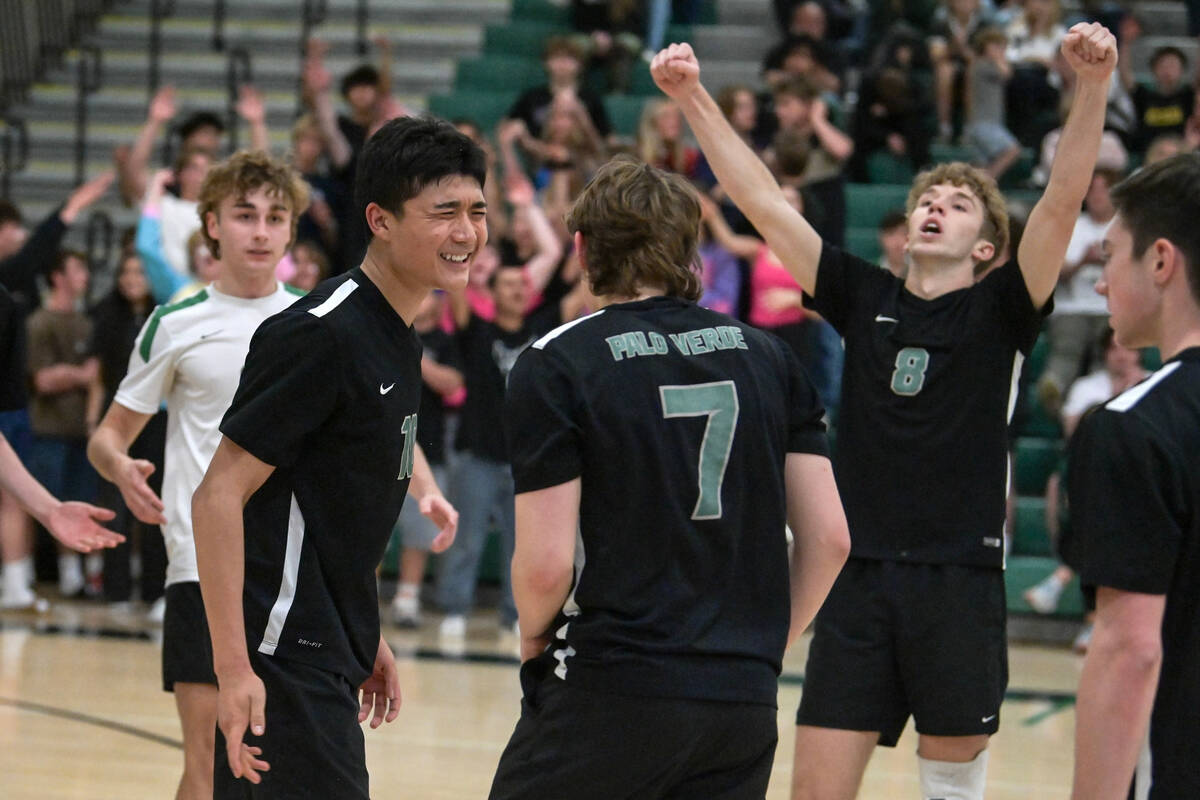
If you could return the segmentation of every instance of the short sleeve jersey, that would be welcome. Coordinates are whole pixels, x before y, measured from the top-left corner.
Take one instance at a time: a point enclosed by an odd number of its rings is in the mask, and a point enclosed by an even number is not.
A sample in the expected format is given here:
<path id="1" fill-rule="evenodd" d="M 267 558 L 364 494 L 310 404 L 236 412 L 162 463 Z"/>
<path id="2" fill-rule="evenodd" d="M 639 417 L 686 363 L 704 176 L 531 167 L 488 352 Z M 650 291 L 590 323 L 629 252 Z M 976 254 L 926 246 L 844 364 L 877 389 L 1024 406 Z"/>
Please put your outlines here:
<path id="1" fill-rule="evenodd" d="M 265 655 L 306 663 L 346 677 L 355 687 L 368 677 L 373 667 L 380 636 L 375 573 L 406 494 L 413 468 L 422 382 L 420 370 L 421 341 L 359 267 L 322 283 L 289 309 L 265 321 L 252 340 L 240 384 L 220 429 L 227 438 L 276 469 L 244 507 L 245 569 L 243 598 L 248 646 Z"/>
<path id="2" fill-rule="evenodd" d="M 846 353 L 834 466 L 850 529 L 853 557 L 884 560 L 1002 567 L 1007 482 L 1007 428 L 1014 407 L 1021 365 L 1053 303 L 1035 309 L 1016 261 L 998 267 L 972 286 L 926 300 L 913 294 L 894 275 L 826 243 L 819 264 L 815 297 L 805 299 L 843 335 Z"/>
<path id="3" fill-rule="evenodd" d="M 1073 535 L 1062 553 L 1086 587 L 1107 587 L 1123 591 L 1167 596 L 1161 631 L 1163 658 L 1151 722 L 1151 798 L 1200 797 L 1200 771 L 1195 758 L 1195 742 L 1200 736 L 1200 681 L 1200 633 L 1195 622 L 1200 615 L 1200 348 L 1190 348 L 1171 359 L 1153 375 L 1084 418 L 1072 442 L 1068 483 Z"/>
<path id="4" fill-rule="evenodd" d="M 785 536 L 784 459 L 789 452 L 828 454 L 820 400 L 794 357 L 778 339 L 731 318 L 678 299 L 660 297 L 616 305 L 553 330 L 523 353 L 510 377 L 506 404 L 515 488 L 521 494 L 581 478 L 580 528 L 575 581 L 552 645 L 558 676 L 570 683 L 616 693 L 774 704 L 789 622 L 788 563 Z"/>
<path id="5" fill-rule="evenodd" d="M 210 286 L 183 301 L 158 307 L 145 323 L 135 341 L 125 377 L 121 381 L 113 401 L 136 413 L 154 415 L 166 401 L 168 416 L 162 491 L 166 521 L 163 531 L 168 557 L 166 584 L 198 581 L 191 517 L 191 496 L 203 478 L 221 437 L 218 426 L 233 397 L 252 334 L 264 320 L 297 301 L 297 292 L 279 283 L 275 291 L 261 298 L 237 298 Z"/>

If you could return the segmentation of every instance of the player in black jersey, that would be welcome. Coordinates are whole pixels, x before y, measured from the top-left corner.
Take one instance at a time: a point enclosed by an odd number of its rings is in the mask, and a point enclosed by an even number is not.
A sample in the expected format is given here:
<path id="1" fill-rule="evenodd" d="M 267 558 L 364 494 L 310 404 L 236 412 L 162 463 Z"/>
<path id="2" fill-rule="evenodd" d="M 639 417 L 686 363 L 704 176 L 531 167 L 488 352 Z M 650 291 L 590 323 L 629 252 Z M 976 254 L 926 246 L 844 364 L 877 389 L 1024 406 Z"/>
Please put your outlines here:
<path id="1" fill-rule="evenodd" d="M 491 798 L 763 797 L 775 750 L 777 680 L 786 644 L 808 624 L 849 552 L 848 532 L 827 455 L 820 397 L 782 341 L 724 315 L 696 306 L 701 287 L 694 264 L 700 211 L 695 191 L 681 178 L 625 157 L 601 167 L 567 217 L 587 279 L 603 310 L 555 329 L 527 348 L 510 375 L 506 408 L 516 500 L 516 543 L 511 575 L 522 640 L 522 714 L 493 780 Z M 784 523 L 790 523 L 796 541 L 790 576 Z"/>
<path id="2" fill-rule="evenodd" d="M 372 715 L 371 728 L 396 718 L 400 697 L 392 651 L 380 635 L 375 573 L 407 491 L 443 530 L 433 549 L 442 550 L 452 541 L 457 514 L 440 493 L 416 440 L 421 389 L 421 343 L 409 323 L 431 288 L 462 288 L 474 256 L 486 242 L 485 157 L 478 147 L 447 123 L 421 117 L 390 121 L 371 137 L 360 157 L 355 196 L 373 237 L 361 267 L 324 282 L 287 310 L 263 322 L 252 340 L 238 390 L 220 428 L 224 435 L 193 501 L 197 557 L 219 688 L 215 797 L 369 798 L 361 721 Z"/>
<path id="3" fill-rule="evenodd" d="M 1101 25 L 1073 26 L 1061 48 L 1077 77 L 1076 95 L 1048 188 L 1031 213 L 1018 258 L 1004 263 L 1008 222 L 1003 199 L 989 175 L 963 164 L 942 165 L 917 177 L 907 202 L 910 269 L 904 280 L 825 243 L 787 202 L 769 171 L 731 129 L 699 81 L 699 66 L 689 45 L 673 45 L 657 55 L 650 68 L 658 86 L 679 103 L 725 191 L 746 215 L 810 297 L 807 301 L 844 336 L 846 355 L 835 465 L 853 540 L 851 556 L 816 620 L 797 726 L 792 798 L 853 798 L 875 745 L 894 746 L 910 715 L 915 717 L 923 797 L 981 798 L 985 784 L 987 737 L 996 730 L 1007 677 L 1003 559 L 1008 423 L 1022 355 L 1029 352 L 1042 325 L 1097 155 L 1110 76 L 1117 60 L 1114 39 Z"/>
<path id="4" fill-rule="evenodd" d="M 1074 798 L 1200 798 L 1200 766 L 1195 753 L 1200 735 L 1200 633 L 1196 621 L 1200 614 L 1200 225 L 1200 154 L 1175 156 L 1139 171 L 1112 190 L 1116 213 L 1102 243 L 1106 267 L 1096 290 L 1106 296 L 1116 339 L 1126 347 L 1158 347 L 1165 361 L 1161 369 L 1084 419 L 1073 441 L 1069 487 L 1073 532 L 1063 554 L 1095 597 L 1097 615 L 1078 690 Z"/>

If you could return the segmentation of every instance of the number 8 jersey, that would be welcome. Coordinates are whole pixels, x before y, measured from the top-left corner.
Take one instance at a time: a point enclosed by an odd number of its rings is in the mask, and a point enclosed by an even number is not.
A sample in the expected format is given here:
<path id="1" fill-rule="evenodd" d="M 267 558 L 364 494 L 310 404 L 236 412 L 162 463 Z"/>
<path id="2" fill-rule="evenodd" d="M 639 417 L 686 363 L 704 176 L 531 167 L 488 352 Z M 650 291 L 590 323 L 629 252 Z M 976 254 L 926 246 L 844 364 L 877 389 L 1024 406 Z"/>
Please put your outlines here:
<path id="1" fill-rule="evenodd" d="M 1008 425 L 1014 410 L 1021 367 L 1053 302 L 1036 310 L 1015 260 L 994 269 L 972 286 L 926 300 L 910 292 L 892 273 L 826 244 L 819 264 L 815 295 L 805 302 L 825 317 L 843 337 L 846 350 L 834 467 L 851 534 L 852 557 L 881 560 L 1001 567 L 1008 472 Z"/>
<path id="2" fill-rule="evenodd" d="M 823 410 L 814 388 L 783 341 L 726 316 L 675 298 L 660 297 L 615 305 L 554 330 L 526 349 L 509 377 L 506 411 L 516 493 L 535 491 L 580 478 L 582 486 L 575 580 L 552 644 L 558 677 L 586 688 L 628 694 L 773 704 L 789 623 L 784 466 L 788 452 L 827 455 Z"/>

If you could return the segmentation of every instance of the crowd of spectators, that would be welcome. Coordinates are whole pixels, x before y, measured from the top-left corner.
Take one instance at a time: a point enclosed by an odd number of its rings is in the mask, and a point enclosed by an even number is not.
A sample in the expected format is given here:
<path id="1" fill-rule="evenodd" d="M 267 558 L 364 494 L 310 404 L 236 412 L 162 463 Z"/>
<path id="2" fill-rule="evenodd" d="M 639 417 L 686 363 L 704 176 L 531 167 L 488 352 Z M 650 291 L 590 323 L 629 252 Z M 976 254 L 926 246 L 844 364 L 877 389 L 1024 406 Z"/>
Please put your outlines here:
<path id="1" fill-rule="evenodd" d="M 498 127 L 487 131 L 471 118 L 453 121 L 488 152 L 489 243 L 463 297 L 434 298 L 422 312 L 419 331 L 427 341 L 428 412 L 421 410 L 423 446 L 446 476 L 450 499 L 463 510 L 463 529 L 439 576 L 438 603 L 455 617 L 469 610 L 485 532 L 499 525 L 511 544 L 511 486 L 497 411 L 511 361 L 534 337 L 593 308 L 563 219 L 566 211 L 595 168 L 620 151 L 691 178 L 705 198 L 700 264 L 705 292 L 701 303 L 777 333 L 795 349 L 836 419 L 842 347 L 831 327 L 803 305 L 800 288 L 724 194 L 670 99 L 647 99 L 634 136 L 619 136 L 606 110 L 605 92 L 627 92 L 646 55 L 663 43 L 667 20 L 694 21 L 698 2 L 572 0 L 573 35 L 551 37 L 543 45 L 544 84 L 525 87 Z M 846 182 L 903 182 L 940 155 L 971 159 L 1012 187 L 1035 190 L 1049 165 L 1074 86 L 1057 50 L 1070 22 L 1057 0 L 891 0 L 774 0 L 781 38 L 762 50 L 759 85 L 712 86 L 723 114 L 775 173 L 790 199 L 828 242 L 846 241 Z M 210 111 L 183 113 L 174 90 L 167 86 L 152 98 L 139 136 L 114 154 L 117 195 L 140 215 L 117 259 L 114 290 L 92 307 L 86 259 L 60 248 L 65 229 L 114 182 L 111 174 L 85 184 L 28 237 L 18 208 L 0 202 L 0 282 L 16 297 L 27 319 L 25 350 L 29 413 L 5 413 L 3 431 L 45 481 L 67 495 L 97 492 L 81 475 L 92 471 L 76 449 L 112 398 L 138 330 L 156 304 L 180 302 L 221 269 L 200 234 L 195 202 L 209 166 L 227 153 L 225 123 Z M 1143 64 L 1131 57 L 1143 26 L 1135 14 L 1085 3 L 1085 13 L 1117 28 L 1123 40 L 1120 79 L 1113 82 L 1101 162 L 1072 243 L 1050 326 L 1051 365 L 1038 392 L 1052 409 L 1077 375 L 1086 374 L 1100 318 L 1090 293 L 1096 278 L 1096 233 L 1111 214 L 1106 189 L 1136 165 L 1200 144 L 1200 117 L 1187 56 L 1178 46 L 1159 46 Z M 303 291 L 360 263 L 367 236 L 351 195 L 357 156 L 374 131 L 391 117 L 413 113 L 392 95 L 390 47 L 377 38 L 376 59 L 335 78 L 325 63 L 326 45 L 312 40 L 301 68 L 302 110 L 290 127 L 288 157 L 310 186 L 313 199 L 277 275 Z M 132 597 L 130 546 L 140 547 L 141 600 L 153 601 L 161 594 L 162 542 L 125 513 L 119 522 L 132 541 L 80 572 L 77 557 L 64 554 L 58 563 L 62 593 L 90 592 L 122 604 Z M 8 497 L 0 496 L 0 536 L 5 573 L 2 606 L 30 605 L 29 524 Z M 425 566 L 419 537 L 407 536 L 395 619 L 411 625 L 419 619 L 418 585 Z M 904 214 L 893 211 L 878 225 L 880 267 L 904 275 Z M 252 86 L 243 86 L 237 111 L 250 130 L 250 148 L 270 149 L 264 97 Z M 136 445 L 161 463 L 162 420 Z M 1024 153 L 1038 153 L 1041 167 L 1013 178 L 1015 165 Z M 150 166 L 165 134 L 170 167 Z M 503 625 L 513 622 L 512 604 L 501 602 Z M 104 502 L 120 507 L 116 493 L 101 489 Z"/>

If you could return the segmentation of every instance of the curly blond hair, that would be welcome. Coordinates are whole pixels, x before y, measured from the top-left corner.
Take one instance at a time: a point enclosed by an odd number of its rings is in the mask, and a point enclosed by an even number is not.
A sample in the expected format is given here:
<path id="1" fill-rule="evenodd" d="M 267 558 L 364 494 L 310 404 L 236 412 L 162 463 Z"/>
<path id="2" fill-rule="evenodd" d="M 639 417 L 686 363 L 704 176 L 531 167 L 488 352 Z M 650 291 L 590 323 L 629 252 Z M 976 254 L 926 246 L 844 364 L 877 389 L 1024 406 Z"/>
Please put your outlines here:
<path id="1" fill-rule="evenodd" d="M 286 163 L 260 151 L 240 151 L 224 161 L 211 167 L 201 187 L 197 210 L 201 224 L 200 230 L 209 249 L 215 258 L 221 259 L 220 243 L 209 235 L 206 222 L 207 213 L 217 214 L 221 201 L 227 197 L 243 198 L 261 187 L 266 187 L 268 195 L 280 198 L 292 213 L 289 246 L 295 239 L 299 218 L 309 206 L 309 189 L 304 180 Z"/>
<path id="2" fill-rule="evenodd" d="M 905 208 L 906 216 L 911 214 L 921 196 L 933 186 L 947 184 L 970 189 L 983 204 L 983 221 L 979 236 L 994 245 L 994 252 L 992 257 L 975 265 L 976 274 L 982 273 L 1005 251 L 1009 243 L 1009 217 L 1005 199 L 1001 193 L 994 178 L 984 170 L 962 162 L 951 162 L 938 165 L 917 175 L 908 195 Z"/>

